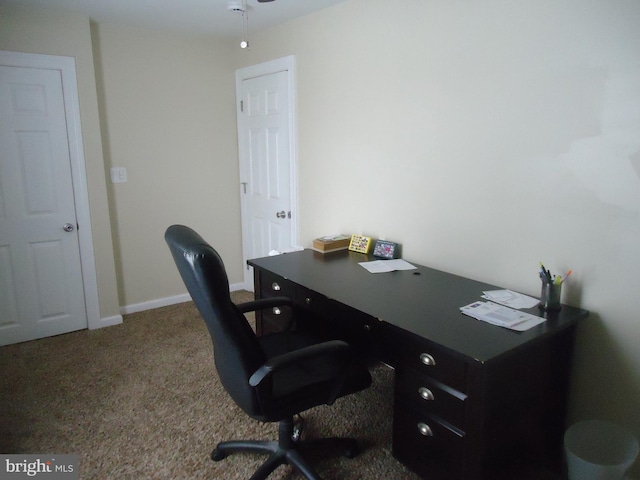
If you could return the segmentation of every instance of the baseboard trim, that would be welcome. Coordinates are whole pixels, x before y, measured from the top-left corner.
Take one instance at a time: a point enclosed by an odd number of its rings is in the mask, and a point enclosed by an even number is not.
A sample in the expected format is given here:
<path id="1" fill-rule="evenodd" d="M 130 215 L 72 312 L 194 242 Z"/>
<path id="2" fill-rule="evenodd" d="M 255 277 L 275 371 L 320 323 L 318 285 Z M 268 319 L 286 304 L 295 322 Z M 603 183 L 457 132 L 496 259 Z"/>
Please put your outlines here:
<path id="1" fill-rule="evenodd" d="M 118 325 L 123 323 L 123 319 L 122 315 L 113 315 L 115 316 L 105 317 L 100 319 L 99 324 L 95 325 L 89 325 L 87 329 L 91 330 Z"/>
<path id="2" fill-rule="evenodd" d="M 191 301 L 191 296 L 187 293 L 179 295 L 172 296 L 125 306 L 121 307 L 120 311 L 122 315 L 130 314 L 176 304 Z M 242 283 L 230 284 L 230 291 L 232 292 L 244 289 L 244 284 Z"/>

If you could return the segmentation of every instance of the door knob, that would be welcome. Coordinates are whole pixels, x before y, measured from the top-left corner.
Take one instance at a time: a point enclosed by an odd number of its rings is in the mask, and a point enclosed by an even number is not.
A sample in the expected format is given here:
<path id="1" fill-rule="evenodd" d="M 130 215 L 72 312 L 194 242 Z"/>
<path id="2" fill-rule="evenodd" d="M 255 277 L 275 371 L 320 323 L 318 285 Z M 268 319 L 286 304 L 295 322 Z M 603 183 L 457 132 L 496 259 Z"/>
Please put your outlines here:
<path id="1" fill-rule="evenodd" d="M 279 218 L 286 218 L 286 213 L 283 209 L 283 211 L 279 212 L 276 213 L 276 217 Z"/>
<path id="2" fill-rule="evenodd" d="M 63 226 L 63 230 L 66 232 L 72 232 L 74 229 L 74 225 L 70 223 L 65 223 Z"/>

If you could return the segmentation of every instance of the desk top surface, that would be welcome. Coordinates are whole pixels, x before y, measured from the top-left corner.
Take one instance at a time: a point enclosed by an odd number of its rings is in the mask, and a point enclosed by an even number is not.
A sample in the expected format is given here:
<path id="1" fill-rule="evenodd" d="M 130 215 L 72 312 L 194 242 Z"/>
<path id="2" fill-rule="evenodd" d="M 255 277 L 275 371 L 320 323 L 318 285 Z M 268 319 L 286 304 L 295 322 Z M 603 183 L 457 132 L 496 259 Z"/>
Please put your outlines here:
<path id="1" fill-rule="evenodd" d="M 524 332 L 518 332 L 491 325 L 462 314 L 458 308 L 481 299 L 482 291 L 503 288 L 426 267 L 416 265 L 418 270 L 413 270 L 374 274 L 367 272 L 358 262 L 373 260 L 368 256 L 348 251 L 323 254 L 310 250 L 250 260 L 249 265 L 269 271 L 300 285 L 362 312 L 464 355 L 484 363 L 509 352 L 528 342 L 545 337 L 570 326 L 589 315 L 587 311 L 563 305 L 561 311 L 545 312 L 536 307 L 524 311 L 546 317 L 547 321 Z"/>

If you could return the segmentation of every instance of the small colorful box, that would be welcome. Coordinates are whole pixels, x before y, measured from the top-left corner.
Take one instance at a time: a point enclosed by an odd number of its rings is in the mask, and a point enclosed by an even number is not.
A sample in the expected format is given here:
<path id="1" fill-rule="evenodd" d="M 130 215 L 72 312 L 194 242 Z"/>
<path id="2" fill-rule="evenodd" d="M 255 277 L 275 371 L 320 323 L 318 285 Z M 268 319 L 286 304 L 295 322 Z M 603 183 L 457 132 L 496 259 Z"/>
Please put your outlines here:
<path id="1" fill-rule="evenodd" d="M 355 234 L 351 238 L 348 250 L 366 254 L 369 252 L 372 242 L 372 238 Z"/>

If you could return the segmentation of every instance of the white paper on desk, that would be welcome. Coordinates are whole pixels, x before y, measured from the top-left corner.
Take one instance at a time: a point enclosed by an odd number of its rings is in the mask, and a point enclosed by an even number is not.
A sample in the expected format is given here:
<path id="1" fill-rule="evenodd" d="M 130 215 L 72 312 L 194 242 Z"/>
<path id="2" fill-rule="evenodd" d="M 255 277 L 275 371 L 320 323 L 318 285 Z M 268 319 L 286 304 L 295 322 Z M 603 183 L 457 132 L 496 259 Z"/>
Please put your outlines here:
<path id="1" fill-rule="evenodd" d="M 301 246 L 291 246 L 283 249 L 279 251 L 277 250 L 272 250 L 267 254 L 270 256 L 275 256 L 288 253 L 291 253 L 304 250 L 305 249 Z"/>
<path id="2" fill-rule="evenodd" d="M 524 331 L 537 325 L 544 322 L 546 318 L 543 318 L 490 302 L 484 302 L 478 301 L 460 308 L 462 313 L 482 321 L 498 326 L 517 331 Z"/>
<path id="3" fill-rule="evenodd" d="M 538 299 L 526 295 L 510 290 L 493 290 L 483 292 L 482 298 L 513 308 L 521 309 L 524 308 L 531 308 L 535 306 L 539 303 Z"/>
<path id="4" fill-rule="evenodd" d="M 394 259 L 392 260 L 378 260 L 366 262 L 359 262 L 359 264 L 371 273 L 383 273 L 390 272 L 398 270 L 407 270 L 418 269 L 415 266 L 401 259 Z"/>

